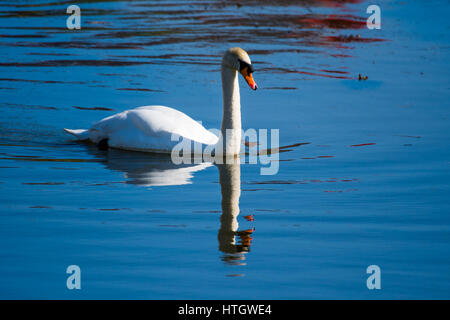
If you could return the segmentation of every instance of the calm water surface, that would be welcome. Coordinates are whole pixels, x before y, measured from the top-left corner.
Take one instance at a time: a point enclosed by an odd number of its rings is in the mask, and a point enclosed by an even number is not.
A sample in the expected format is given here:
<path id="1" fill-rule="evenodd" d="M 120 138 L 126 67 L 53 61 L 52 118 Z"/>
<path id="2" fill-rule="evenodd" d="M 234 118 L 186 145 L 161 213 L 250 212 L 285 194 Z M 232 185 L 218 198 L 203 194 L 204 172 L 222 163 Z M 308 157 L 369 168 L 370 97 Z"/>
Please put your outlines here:
<path id="1" fill-rule="evenodd" d="M 66 30 L 68 1 L 0 1 L 0 298 L 274 299 L 329 298 L 371 299 L 388 298 L 450 298 L 450 219 L 449 42 L 448 1 L 381 1 L 382 30 L 368 30 L 365 26 L 367 1 L 271 1 L 78 1 L 82 11 L 82 30 Z M 281 146 L 297 145 L 280 154 L 278 175 L 260 176 L 261 166 L 248 164 L 175 166 L 168 157 L 114 150 L 105 151 L 73 141 L 61 128 L 86 128 L 99 119 L 136 106 L 158 104 L 172 106 L 203 122 L 206 128 L 219 128 L 221 119 L 220 59 L 224 50 L 237 45 L 249 51 L 260 90 L 253 92 L 241 81 L 243 128 L 279 128 Z M 82 290 L 66 289 L 66 267 L 78 264 L 82 271 Z M 382 271 L 382 290 L 368 290 L 366 268 L 375 263 Z"/>

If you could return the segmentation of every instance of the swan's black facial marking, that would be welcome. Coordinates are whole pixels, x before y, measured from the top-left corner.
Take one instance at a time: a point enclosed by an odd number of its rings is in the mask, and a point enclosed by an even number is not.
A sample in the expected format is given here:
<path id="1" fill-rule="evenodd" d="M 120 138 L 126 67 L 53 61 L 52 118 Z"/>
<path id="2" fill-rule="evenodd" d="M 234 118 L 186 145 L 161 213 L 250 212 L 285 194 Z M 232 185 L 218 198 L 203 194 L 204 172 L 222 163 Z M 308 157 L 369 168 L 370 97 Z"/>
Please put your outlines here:
<path id="1" fill-rule="evenodd" d="M 239 59 L 239 70 L 240 72 L 247 67 L 248 68 L 247 72 L 250 74 L 254 72 L 254 69 L 252 65 L 245 62 Z"/>
<path id="2" fill-rule="evenodd" d="M 254 71 L 253 67 L 252 65 L 245 62 L 246 61 L 238 60 L 240 65 L 239 66 L 239 71 L 242 75 L 247 83 L 250 87 L 251 89 L 256 90 L 258 88 L 256 83 L 254 79 L 253 78 L 252 74 Z"/>

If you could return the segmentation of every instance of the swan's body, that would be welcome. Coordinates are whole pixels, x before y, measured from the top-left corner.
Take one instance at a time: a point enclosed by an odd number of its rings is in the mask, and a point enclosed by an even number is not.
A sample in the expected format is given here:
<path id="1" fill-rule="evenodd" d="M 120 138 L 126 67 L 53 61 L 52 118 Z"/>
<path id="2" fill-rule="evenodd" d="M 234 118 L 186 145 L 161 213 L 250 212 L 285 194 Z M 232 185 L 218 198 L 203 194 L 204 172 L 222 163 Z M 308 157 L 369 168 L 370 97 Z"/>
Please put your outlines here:
<path id="1" fill-rule="evenodd" d="M 125 111 L 103 119 L 95 124 L 88 130 L 70 130 L 66 129 L 66 132 L 73 134 L 83 140 L 89 140 L 95 143 L 99 143 L 102 139 L 108 139 L 108 144 L 110 147 L 129 150 L 166 153 L 170 153 L 172 149 L 179 141 L 177 140 L 172 141 L 172 135 L 178 135 L 184 138 L 207 145 L 218 143 L 218 137 L 206 129 L 200 124 L 185 114 L 172 108 L 161 106 L 145 106 Z"/>
<path id="2" fill-rule="evenodd" d="M 174 146 L 178 144 L 181 138 L 205 145 L 215 145 L 221 148 L 215 148 L 216 154 L 239 154 L 241 142 L 241 118 L 239 85 L 237 71 L 241 72 L 252 89 L 256 90 L 256 84 L 253 80 L 252 75 L 253 70 L 250 59 L 245 51 L 239 48 L 232 48 L 226 52 L 223 58 L 221 67 L 223 94 L 223 117 L 220 137 L 207 130 L 200 124 L 185 114 L 175 109 L 163 106 L 145 106 L 125 111 L 103 119 L 95 124 L 89 129 L 64 130 L 82 140 L 89 140 L 95 143 L 107 141 L 107 146 L 122 149 L 148 152 L 171 153 Z"/>

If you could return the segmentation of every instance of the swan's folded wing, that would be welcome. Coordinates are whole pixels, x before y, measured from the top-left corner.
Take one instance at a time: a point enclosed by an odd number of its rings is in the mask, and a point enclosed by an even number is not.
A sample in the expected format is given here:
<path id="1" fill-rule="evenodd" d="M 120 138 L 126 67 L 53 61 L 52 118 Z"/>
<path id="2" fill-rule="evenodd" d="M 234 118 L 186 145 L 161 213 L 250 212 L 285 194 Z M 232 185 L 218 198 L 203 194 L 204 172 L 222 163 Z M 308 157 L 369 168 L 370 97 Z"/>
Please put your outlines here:
<path id="1" fill-rule="evenodd" d="M 145 106 L 119 113 L 103 119 L 92 126 L 89 132 L 90 139 L 95 142 L 99 142 L 102 139 L 108 139 L 108 145 L 112 147 L 133 150 L 170 153 L 174 146 L 179 142 L 181 137 L 204 144 L 215 144 L 219 138 L 207 130 L 200 124 L 183 113 L 171 108 L 162 106 Z"/>
<path id="2" fill-rule="evenodd" d="M 215 144 L 219 138 L 207 130 L 199 123 L 180 111 L 168 107 L 160 106 L 147 106 L 134 109 L 128 112 L 128 117 L 139 130 L 151 137 L 161 137 L 169 135 L 169 140 L 172 135 L 177 135 L 204 144 Z"/>

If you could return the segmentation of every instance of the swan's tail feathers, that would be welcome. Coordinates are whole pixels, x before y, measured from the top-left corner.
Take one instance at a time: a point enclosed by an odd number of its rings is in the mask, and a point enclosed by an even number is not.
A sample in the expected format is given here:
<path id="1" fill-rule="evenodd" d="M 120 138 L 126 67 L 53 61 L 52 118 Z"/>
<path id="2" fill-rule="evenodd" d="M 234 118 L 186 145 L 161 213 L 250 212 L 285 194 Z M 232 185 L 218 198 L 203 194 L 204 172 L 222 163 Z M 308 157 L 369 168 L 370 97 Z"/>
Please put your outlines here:
<path id="1" fill-rule="evenodd" d="M 68 129 L 64 128 L 64 131 L 70 134 L 75 136 L 76 137 L 80 140 L 88 140 L 89 138 L 89 130 L 87 129 Z"/>

